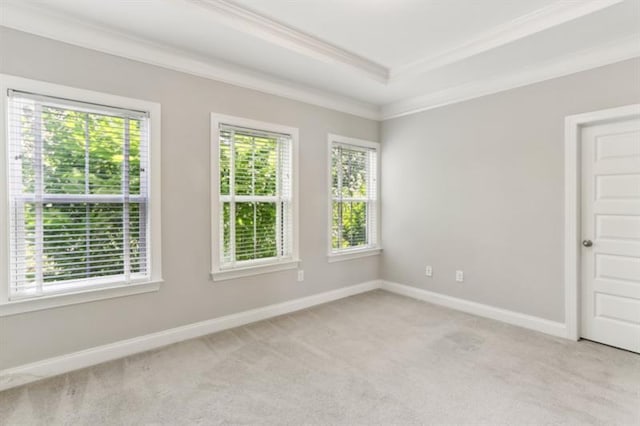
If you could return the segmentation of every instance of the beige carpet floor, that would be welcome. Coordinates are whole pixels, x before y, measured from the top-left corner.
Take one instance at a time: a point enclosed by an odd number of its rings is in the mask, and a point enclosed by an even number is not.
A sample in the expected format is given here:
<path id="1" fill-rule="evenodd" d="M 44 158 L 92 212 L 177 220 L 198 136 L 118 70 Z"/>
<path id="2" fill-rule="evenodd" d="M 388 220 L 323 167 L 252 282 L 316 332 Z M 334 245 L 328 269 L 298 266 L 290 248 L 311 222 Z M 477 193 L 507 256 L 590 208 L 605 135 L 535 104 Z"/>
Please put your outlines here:
<path id="1" fill-rule="evenodd" d="M 547 424 L 640 424 L 640 356 L 595 343 L 567 341 L 377 290 L 295 313 L 144 353 L 0 393 L 0 422 L 4 425 L 56 425 L 60 424 L 105 425 L 164 424 L 171 425 L 210 424 Z"/>

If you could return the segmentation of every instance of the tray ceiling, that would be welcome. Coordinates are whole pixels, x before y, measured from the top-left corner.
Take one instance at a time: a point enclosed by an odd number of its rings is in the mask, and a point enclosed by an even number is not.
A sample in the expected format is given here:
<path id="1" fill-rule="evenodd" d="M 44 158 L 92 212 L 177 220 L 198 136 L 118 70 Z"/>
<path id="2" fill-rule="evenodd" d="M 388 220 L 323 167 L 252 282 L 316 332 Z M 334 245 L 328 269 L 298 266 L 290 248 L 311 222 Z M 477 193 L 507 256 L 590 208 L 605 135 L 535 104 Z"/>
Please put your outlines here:
<path id="1" fill-rule="evenodd" d="M 376 119 L 389 118 L 634 57 L 640 55 L 640 0 L 267 0 L 108 0 L 3 0 L 0 4 L 0 25 L 139 60 Z"/>

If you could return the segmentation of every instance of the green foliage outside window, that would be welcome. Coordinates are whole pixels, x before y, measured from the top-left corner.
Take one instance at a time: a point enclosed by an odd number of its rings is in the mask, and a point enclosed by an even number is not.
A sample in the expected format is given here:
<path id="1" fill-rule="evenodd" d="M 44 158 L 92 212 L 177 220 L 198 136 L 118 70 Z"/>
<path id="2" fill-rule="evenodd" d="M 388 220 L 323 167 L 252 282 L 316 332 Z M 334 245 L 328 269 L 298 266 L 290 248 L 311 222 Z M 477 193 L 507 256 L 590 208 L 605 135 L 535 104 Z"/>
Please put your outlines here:
<path id="1" fill-rule="evenodd" d="M 361 150 L 354 150 L 339 146 L 333 146 L 331 162 L 332 192 L 332 249 L 354 248 L 368 245 L 367 224 L 367 215 L 368 211 L 367 200 L 369 188 L 368 177 L 368 153 Z"/>
<path id="2" fill-rule="evenodd" d="M 281 202 L 278 210 L 278 200 L 266 201 L 260 197 L 277 197 L 279 188 L 284 180 L 278 175 L 279 143 L 277 138 L 263 137 L 239 132 L 229 133 L 224 132 L 220 142 L 220 195 L 229 195 L 233 185 L 233 194 L 237 196 L 249 196 L 254 201 L 222 201 L 222 210 L 223 256 L 224 261 L 242 261 L 274 257 L 278 256 L 278 233 L 278 213 L 279 209 L 281 224 L 286 222 L 286 202 Z M 235 253 L 232 253 L 231 240 L 232 208 L 235 213 Z M 231 160 L 233 142 L 234 177 L 231 183 Z"/>
<path id="3" fill-rule="evenodd" d="M 141 195 L 141 143 L 143 136 L 141 122 L 137 120 L 27 102 L 19 102 L 20 114 L 10 119 L 19 120 L 16 127 L 20 138 L 20 154 L 21 196 L 14 198 L 15 218 L 23 232 L 15 236 L 22 239 L 14 243 L 19 255 L 15 262 L 23 264 L 15 266 L 17 281 L 28 287 L 37 277 L 38 253 L 41 249 L 41 265 L 44 284 L 62 281 L 125 274 L 125 235 L 123 231 L 125 207 L 124 202 L 103 202 L 87 197 L 83 200 L 76 196 L 93 195 L 123 195 L 125 165 L 124 156 L 125 131 L 129 138 L 128 183 L 130 195 Z M 144 244 L 146 204 L 132 201 L 128 208 L 130 234 L 129 241 L 130 273 L 145 271 Z M 42 176 L 41 185 L 37 181 L 39 163 Z M 41 221 L 42 234 L 38 236 L 38 221 Z M 63 196 L 61 202 L 51 196 Z M 39 193 L 43 196 L 44 202 L 38 201 Z"/>

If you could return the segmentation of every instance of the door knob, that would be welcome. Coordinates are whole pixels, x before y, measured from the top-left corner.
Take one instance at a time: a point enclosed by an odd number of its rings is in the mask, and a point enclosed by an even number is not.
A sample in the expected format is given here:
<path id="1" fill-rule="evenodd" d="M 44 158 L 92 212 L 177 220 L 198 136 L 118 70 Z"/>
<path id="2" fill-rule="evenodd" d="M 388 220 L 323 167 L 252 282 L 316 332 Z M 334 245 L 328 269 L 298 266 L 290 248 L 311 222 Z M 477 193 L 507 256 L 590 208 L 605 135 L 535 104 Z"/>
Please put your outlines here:
<path id="1" fill-rule="evenodd" d="M 583 240 L 582 243 L 583 246 L 586 247 L 591 247 L 593 244 L 594 243 L 590 240 Z"/>

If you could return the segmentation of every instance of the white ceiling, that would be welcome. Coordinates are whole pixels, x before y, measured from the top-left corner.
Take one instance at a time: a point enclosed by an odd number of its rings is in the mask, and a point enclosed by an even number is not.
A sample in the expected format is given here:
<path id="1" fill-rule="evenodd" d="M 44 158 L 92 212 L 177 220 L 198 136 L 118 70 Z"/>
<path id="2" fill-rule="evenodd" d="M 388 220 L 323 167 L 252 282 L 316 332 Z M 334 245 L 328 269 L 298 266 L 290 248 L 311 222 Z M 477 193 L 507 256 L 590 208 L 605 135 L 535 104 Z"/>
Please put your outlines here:
<path id="1" fill-rule="evenodd" d="M 389 118 L 594 67 L 640 55 L 640 0 L 168 0 L 0 0 L 0 24 L 6 26 L 75 44 L 340 110 L 371 118 Z"/>
<path id="2" fill-rule="evenodd" d="M 262 14 L 336 45 L 390 68 L 404 66 L 418 59 L 431 56 L 456 46 L 494 27 L 551 4 L 555 0 L 442 0 L 438 1 L 412 0 L 304 0 L 300 1 L 282 0 L 236 0 L 238 4 L 248 7 Z"/>

